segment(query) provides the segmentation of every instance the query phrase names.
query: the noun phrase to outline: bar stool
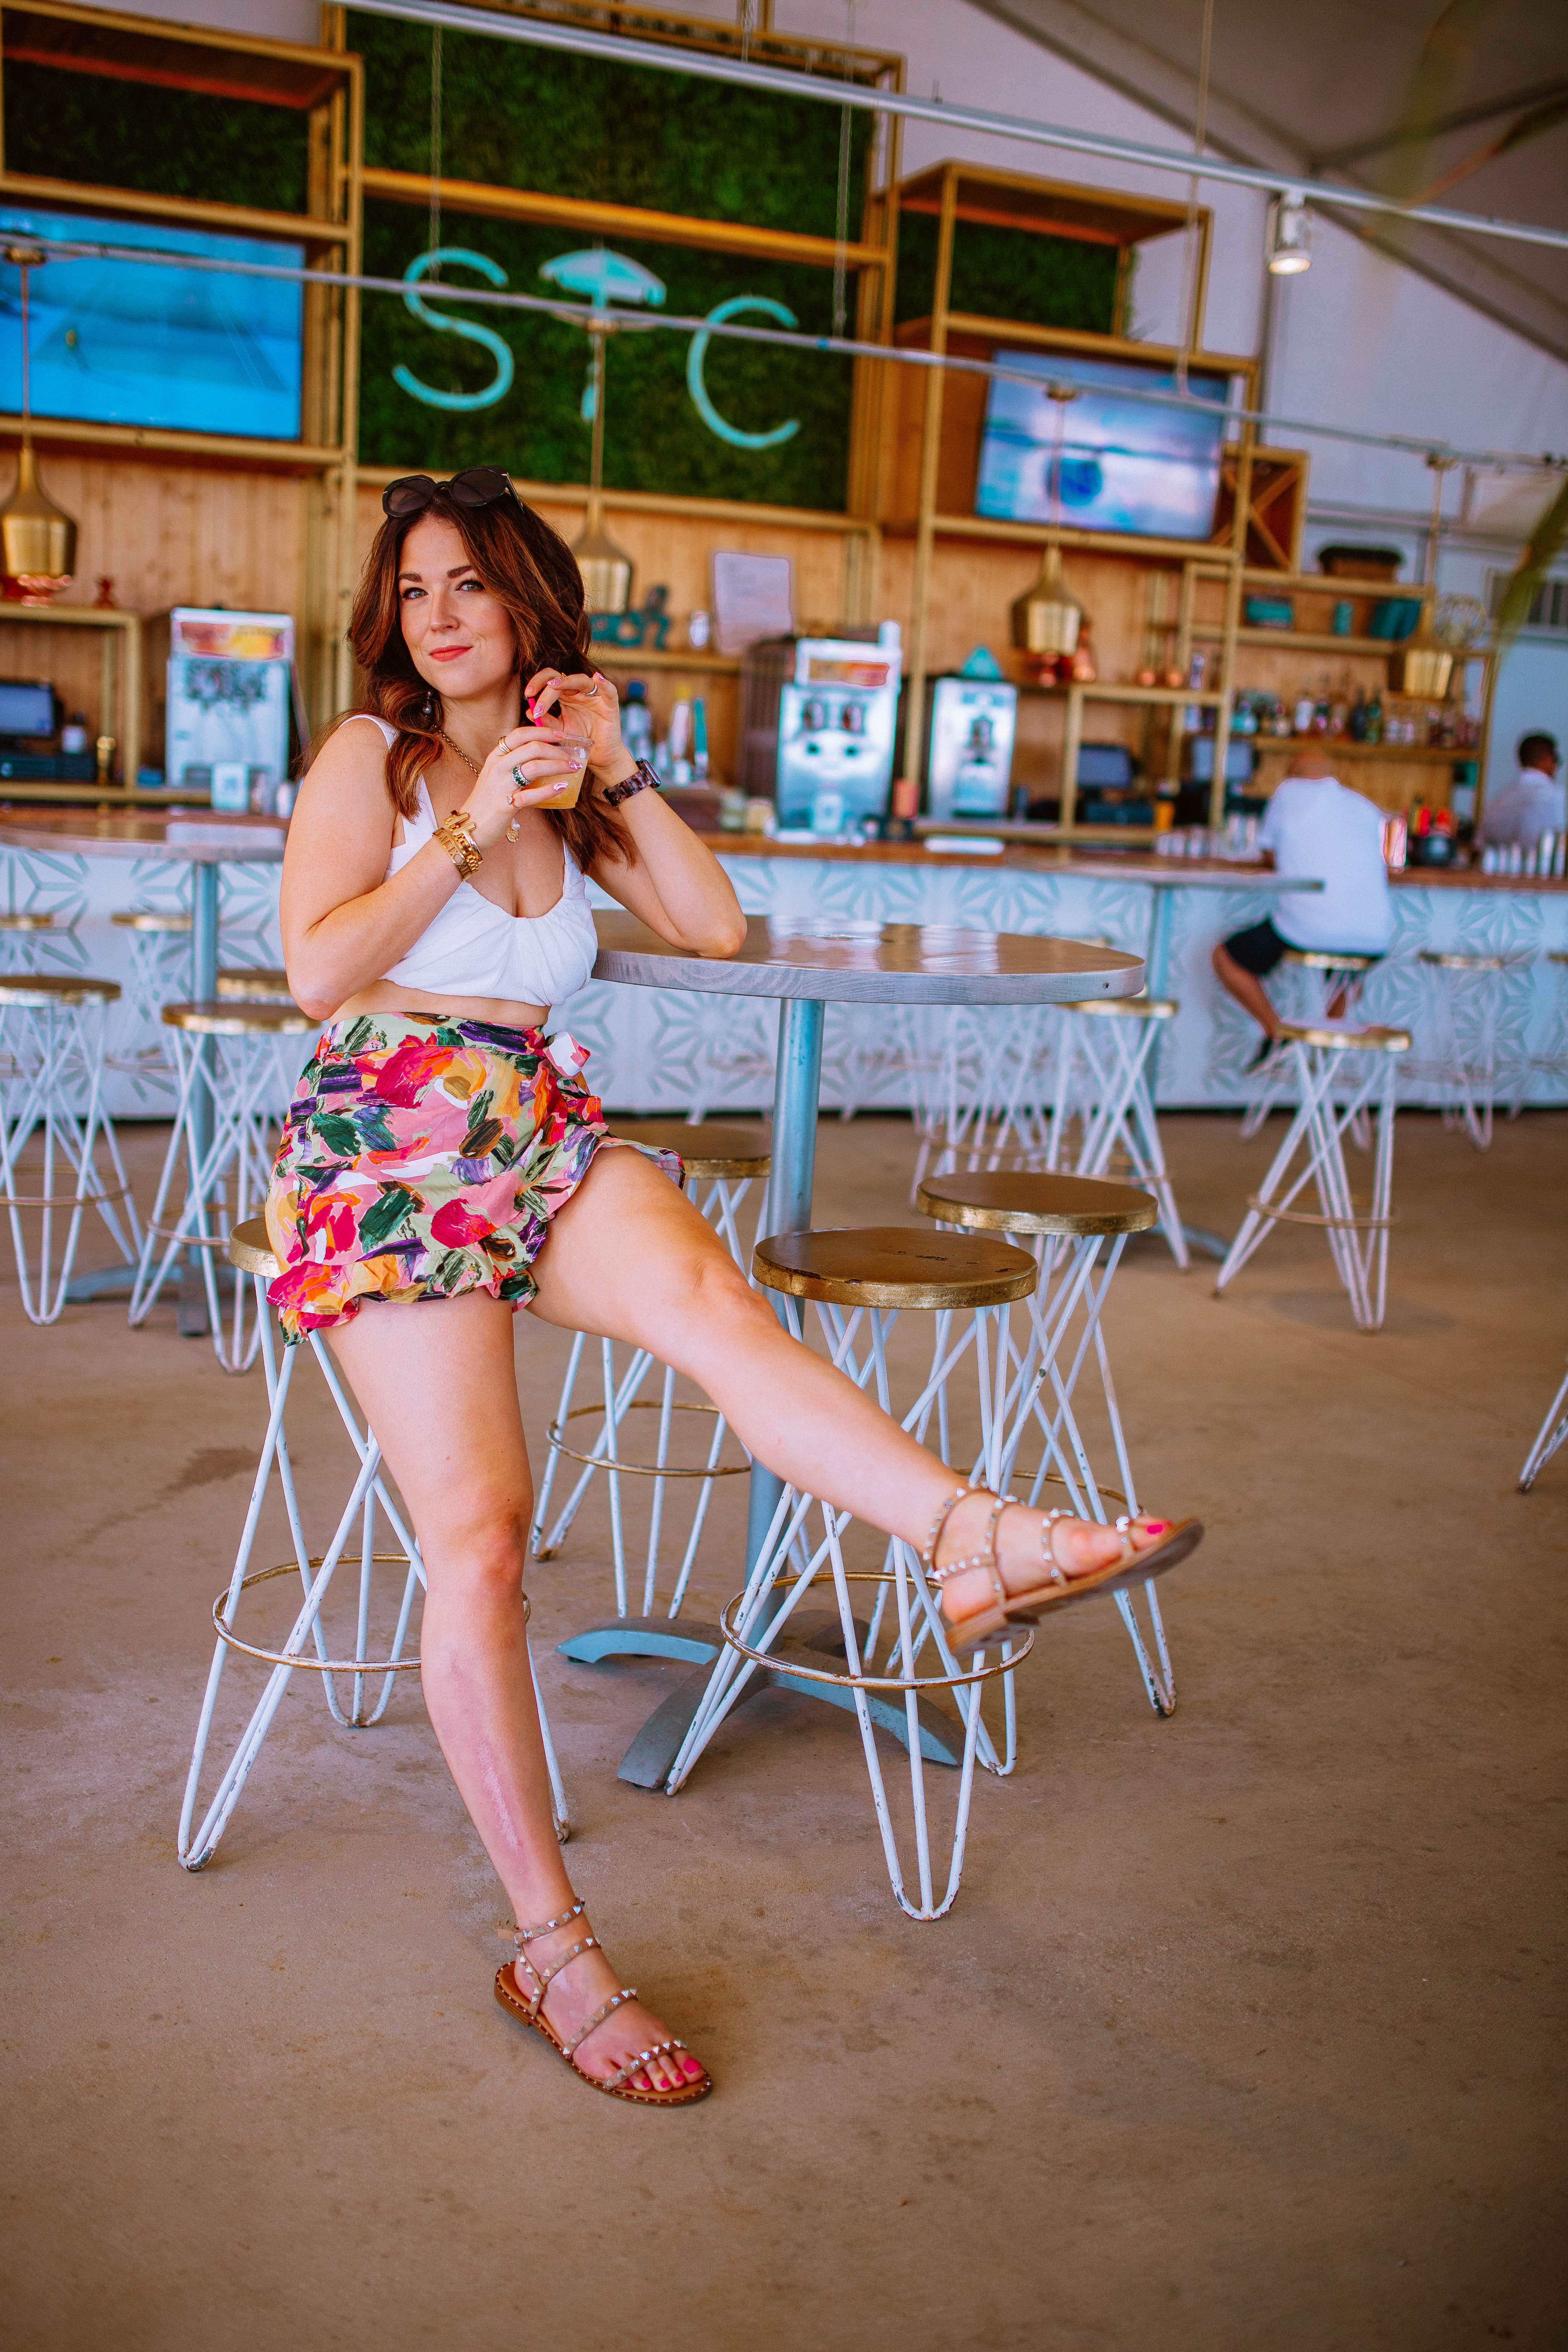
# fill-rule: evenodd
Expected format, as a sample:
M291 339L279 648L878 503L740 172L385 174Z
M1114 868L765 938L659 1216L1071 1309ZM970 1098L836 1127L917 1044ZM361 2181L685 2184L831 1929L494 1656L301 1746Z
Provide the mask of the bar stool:
M1062 1490L1058 1499L1077 1516L1107 1524L1121 1511L1136 1517L1139 1507L1103 1328L1103 1307L1129 1236L1154 1225L1158 1206L1151 1194L1117 1183L1069 1176L1001 1172L928 1177L918 1197L921 1211L948 1226L1009 1234L1032 1250L1039 1274L1029 1301L1030 1338L1026 1350L1011 1348L1013 1372L1005 1422L994 1424L992 1452L976 1461L970 1476L999 1494L1018 1486L1031 1507L1039 1507L1047 1484ZM1151 1706L1163 1717L1175 1711L1174 1680L1154 1581L1145 1581L1151 1642L1145 1643L1128 1592L1115 1594ZM1094 1470L1076 1392L1092 1355L1106 1433L1096 1450L1109 1444L1119 1487ZM1019 1471L1016 1459L1032 1429L1043 1444L1037 1467Z
M1324 1230L1357 1327L1370 1333L1380 1328L1385 1313L1388 1233L1393 1223L1392 1186L1397 1057L1410 1050L1410 1033L1394 1028L1285 1024L1282 1034L1295 1064L1293 1077L1299 1103L1294 1119L1216 1276L1215 1295L1219 1297L1279 1221L1316 1225ZM1344 1163L1343 1137L1362 1117L1371 1117L1373 1128L1373 1188L1366 1214L1357 1214ZM1292 1206L1310 1181L1315 1186L1320 1209L1315 1213Z
M361 1423L321 1333L311 1332L304 1343L279 1351L266 1288L279 1270L260 1217L236 1227L227 1243L228 1263L253 1286L268 1402L266 1432L231 1577L211 1606L216 1639L199 1716L177 1832L178 1861L189 1872L203 1868L215 1852L296 1671L319 1672L331 1719L345 1731L373 1727L386 1713L398 1675L417 1671L421 1661L405 1648L414 1601L426 1581L419 1550L383 1473L381 1450L373 1430ZM309 1349L321 1373L356 1460L357 1474L324 1554L310 1553L284 1427L296 1368ZM266 1685L196 1826L201 1777L225 1667L230 1650L271 1667ZM237 1622L242 1598L261 1585L298 1577L301 1604L279 1646L240 1634ZM352 1655L333 1656L321 1620L338 1567L352 1549L357 1525L359 1565ZM293 1556L277 1566L251 1569L263 1511L275 1474ZM402 1570L401 1592L385 1655L372 1654L370 1629L377 1567ZM564 1843L570 1832L566 1801L537 1674L533 1676L558 1838ZM397 1549L377 1550L377 1512L384 1516ZM321 1426L319 1408L310 1419L313 1444Z
M118 982L82 976L16 972L0 976L0 1201L8 1212L22 1307L31 1323L54 1324L64 1310L86 1209L96 1209L126 1265L134 1265L142 1238L114 1126L102 1099L106 1016L121 993ZM40 1211L37 1277L30 1274L23 1211ZM42 1173L30 1181L20 1163L36 1135L42 1145ZM56 1212L68 1212L65 1242L56 1265ZM75 1171L74 1188L57 1191L57 1164ZM99 1167L100 1150L107 1156L108 1169Z
M128 1077L140 1095L155 1088L168 1094L178 1087L178 1075L161 1023L163 1005L179 992L180 967L187 963L193 919L188 912L135 908L112 912L111 926L128 935L130 963L123 992L121 1048L108 1055L108 1066Z
M241 967L219 970L216 978L217 997L220 1001L289 1004L294 1003L285 971L280 968Z
M284 1065L300 1049L282 1043L314 1035L321 1024L290 1003L231 1001L165 1005L161 1018L172 1035L179 1089L174 1124L142 1246L129 1311L132 1327L140 1325L187 1253L198 1253L215 1352L225 1371L243 1374L255 1360L262 1327L247 1314L251 1286L241 1270L226 1278L229 1291L227 1329L219 1298L216 1254L226 1251L229 1230L253 1213L268 1189L278 1102L291 1094L295 1072ZM177 1216L171 1216L169 1195L183 1172L184 1196Z
M1406 1074L1410 1081L1425 1081L1437 1087L1444 1127L1464 1130L1478 1150L1489 1149L1492 1138L1494 1100L1499 1080L1498 1031L1504 974L1518 960L1510 956L1423 950L1419 953L1429 1027L1436 1045L1436 1061L1413 1061Z
M1559 1078L1568 1075L1568 950L1549 950L1544 957L1551 1004L1547 1053L1531 1056L1521 1068L1511 1112L1515 1115L1523 1108L1531 1071L1539 1071Z
M1076 1116L1081 1131L1073 1172L1085 1177L1105 1177L1119 1154L1131 1181L1155 1196L1160 1228L1178 1265L1186 1270L1191 1260L1166 1163L1147 1074L1162 1024L1173 1019L1180 1009L1176 1002L1141 995L1123 999L1090 1000L1059 1007L1063 1025L1047 1168L1054 1173L1062 1169L1068 1126Z
M1568 1376L1564 1376L1523 1465L1518 1483L1521 1492L1528 1492L1538 1475L1568 1438Z
M50 912L25 910L0 910L0 974L34 971L37 968L37 950L42 939L54 926L54 916Z
M910 1200L928 1171L945 1173L956 1169L1040 1168L1048 1155L1054 1066L1053 1033L1037 1007L900 1007L894 1015L894 1061L908 1078L918 1146Z
M1012 1675L1033 1643L1027 1628L1010 1629L963 1666L950 1644L937 1600L915 1549L899 1538L885 1538L881 1567L868 1570L847 1568L843 1543L854 1515L803 1490L785 1486L744 1589L720 1613L723 1650L666 1784L675 1794L732 1709L759 1688L795 1685L856 1714L892 1894L902 1911L919 1920L940 1918L953 1904L961 1880L974 1766L1006 1772L1016 1759ZM887 1340L900 1314L918 1309L938 1317L929 1372L900 1425L923 1440L954 1373L973 1351L984 1457L989 1453L1008 1391L1010 1307L1034 1291L1037 1273L1033 1256L991 1236L927 1234L897 1227L785 1234L759 1241L752 1260L757 1282L784 1297L789 1328L800 1339L805 1302L812 1302L834 1363L893 1412ZM908 1893L875 1734L879 1727L898 1736L908 1752L917 1895ZM925 1769L928 1760L956 1764L959 1773L948 1873L939 1898L933 1870ZM1000 1678L1005 1687L1005 1749L1000 1752L982 1717L984 1685ZM836 1602L834 1619L808 1626L799 1605L811 1591ZM868 1585L877 1595L868 1623L857 1617L850 1588ZM931 1702L944 1692L957 1704L962 1737ZM813 1511L820 1515L821 1540L807 1532ZM920 1671L928 1643L934 1654L928 1672Z
M1356 1009L1366 976L1380 959L1340 950L1323 950L1287 947L1278 970L1288 984L1277 1009L1287 1018L1310 1025L1331 1019L1348 1021ZM1245 1140L1257 1135L1285 1091L1281 1082L1291 1063L1287 1053L1270 1053L1249 1073L1240 1134ZM1331 1011L1338 1001L1340 1012Z
M608 1488L616 1619L584 1630L561 1645L565 1654L584 1663L637 1651L637 1636L658 1629L680 1614L717 1479L746 1474L750 1461L721 1462L727 1423L713 1403L676 1399L674 1370L665 1365L658 1400L640 1393L658 1361L647 1349L633 1350L625 1370L617 1374L614 1343L600 1339L602 1397L592 1403L573 1402L588 1335L576 1333L549 1438L549 1454L530 1537L531 1557L542 1561L557 1557L597 1472L605 1472ZM761 1223L772 1157L759 1134L717 1123L638 1122L636 1140L680 1153L696 1205L744 1269L750 1249L740 1236L736 1217L753 1184L763 1185L756 1223ZM661 1619L654 1615L668 1481L698 1482L694 1507L668 1609ZM621 1479L651 1480L640 1615L630 1614L626 1539ZM706 1458L696 1465L671 1461L672 1427L676 1414L707 1418L711 1423ZM631 1412L658 1413L652 1459L625 1454L620 1446L622 1425ZM554 1523L548 1520L551 1493L562 1460L583 1465ZM579 1445L570 1442L570 1425L579 1418L590 1423Z

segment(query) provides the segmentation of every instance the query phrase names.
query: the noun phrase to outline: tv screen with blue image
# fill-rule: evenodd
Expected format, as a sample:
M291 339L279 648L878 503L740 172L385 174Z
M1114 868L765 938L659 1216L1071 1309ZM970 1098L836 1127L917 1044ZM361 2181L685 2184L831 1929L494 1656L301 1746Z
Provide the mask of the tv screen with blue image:
M28 271L31 407L37 415L277 440L298 440L300 430L303 288L296 282L119 258L51 257ZM303 246L184 230L169 226L3 206L0 226L6 239L27 236L72 239L189 256L194 259L304 266ZM23 405L20 266L0 262L0 399L13 415Z
M1189 371L1186 386L1194 405L1180 408L1128 397L1129 393L1175 393L1173 372L1140 364L999 351L994 357L1013 373L990 379L977 480L976 512L981 517L1176 539L1206 540L1212 533L1223 450L1228 377ZM1072 384L1078 396L1063 404L1048 397L1049 384Z

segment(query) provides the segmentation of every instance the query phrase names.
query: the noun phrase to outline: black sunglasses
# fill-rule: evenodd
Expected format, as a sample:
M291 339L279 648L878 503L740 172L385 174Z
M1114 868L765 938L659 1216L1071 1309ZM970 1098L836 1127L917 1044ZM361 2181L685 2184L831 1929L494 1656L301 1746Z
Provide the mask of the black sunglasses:
M458 505L475 510L509 498L521 509L521 504L507 473L499 467L480 466L463 468L445 483L439 483L425 473L398 478L386 486L383 495L384 512L393 520L405 520L426 511L439 491L444 491Z

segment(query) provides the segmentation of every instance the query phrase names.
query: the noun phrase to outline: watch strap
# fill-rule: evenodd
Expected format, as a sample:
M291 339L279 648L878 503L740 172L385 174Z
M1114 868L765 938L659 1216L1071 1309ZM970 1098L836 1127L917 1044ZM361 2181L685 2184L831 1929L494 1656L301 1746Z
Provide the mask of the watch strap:
M605 788L600 796L605 805L615 807L644 790L660 791L662 782L653 769L645 760L638 760L631 775L617 784Z

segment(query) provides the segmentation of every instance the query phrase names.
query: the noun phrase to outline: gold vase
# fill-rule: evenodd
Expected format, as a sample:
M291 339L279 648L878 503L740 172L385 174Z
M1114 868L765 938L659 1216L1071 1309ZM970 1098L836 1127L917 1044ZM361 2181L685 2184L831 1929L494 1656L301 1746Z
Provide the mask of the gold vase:
M1453 666L1453 652L1439 640L1432 626L1432 607L1424 604L1420 624L1395 657L1394 690L1409 698L1441 702L1447 696Z
M632 559L597 526L588 528L572 548L583 578L588 612L616 614L628 609L634 569Z
M1040 578L1011 608L1013 643L1016 648L1037 656L1067 656L1076 652L1085 609L1065 586L1059 546L1053 541L1047 546Z
M49 499L39 485L32 442L25 438L20 448L16 486L0 511L0 568L4 571L8 595L20 588L22 603L42 604L68 584L74 574L78 533L77 522Z

